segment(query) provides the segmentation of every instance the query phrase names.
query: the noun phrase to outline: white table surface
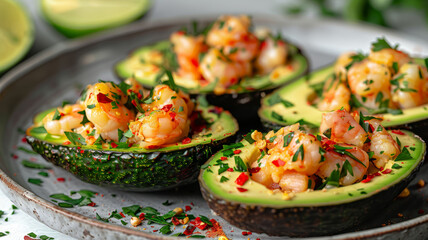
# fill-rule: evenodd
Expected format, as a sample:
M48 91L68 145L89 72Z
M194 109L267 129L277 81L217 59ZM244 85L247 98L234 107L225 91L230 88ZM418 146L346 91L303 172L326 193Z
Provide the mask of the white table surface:
M195 15L200 16L206 14L214 15L219 14L235 14L239 13L273 15L280 16L284 14L283 10L285 6L294 4L299 1L283 1L277 0L271 1L249 0L236 0L232 1L226 0L207 1L195 0L154 0L153 8L147 17L141 21L153 21L162 20L179 17L185 17ZM38 235L46 235L54 238L63 240L74 239L44 225L20 210L18 208L12 216L12 203L0 190L0 210L6 212L0 220L0 232L10 231L9 235L1 238L0 239L22 239L28 233L33 232ZM30 53L33 54L58 42L66 40L65 38L57 33L41 19L38 6L36 0L19 0L27 7L35 23L36 29L36 38L35 43ZM390 19L396 29L402 32L404 36L409 35L410 38L428 39L428 30L421 16L417 16L411 11L407 10L405 11L392 11L388 13L388 19ZM314 9L311 9L304 17L312 19L317 18ZM336 1L337 6L342 3ZM4 221L7 217L8 221Z

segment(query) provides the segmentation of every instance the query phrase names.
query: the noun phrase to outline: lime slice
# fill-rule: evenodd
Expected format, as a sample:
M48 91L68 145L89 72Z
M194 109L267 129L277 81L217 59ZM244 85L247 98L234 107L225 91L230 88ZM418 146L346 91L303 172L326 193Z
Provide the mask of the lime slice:
M150 7L152 1L148 0L41 0L41 5L42 11L46 19L61 33L68 37L77 37L93 33L99 31L123 25L136 20L145 14Z
M0 0L0 74L14 65L23 58L30 48L34 40L33 27L30 19L22 7L14 0Z

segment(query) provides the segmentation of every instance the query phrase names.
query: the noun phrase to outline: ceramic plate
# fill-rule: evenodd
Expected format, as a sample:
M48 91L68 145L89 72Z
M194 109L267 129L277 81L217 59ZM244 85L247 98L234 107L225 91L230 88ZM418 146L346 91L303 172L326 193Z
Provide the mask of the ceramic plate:
M171 32L188 23L188 19L143 25L133 25L112 34L89 38L57 45L33 57L4 76L0 84L0 187L18 207L45 224L52 228L80 239L118 239L126 237L130 239L144 238L155 239L172 239L155 231L162 226L144 224L137 228L122 225L120 220L113 219L108 223L96 220L96 213L105 218L113 211L135 204L154 207L163 213L178 207L191 206L190 214L207 216L220 222L227 236L232 239L280 239L263 234L242 235L243 229L237 229L212 213L202 198L197 183L170 191L151 193L135 193L103 188L80 181L71 174L53 165L48 177L38 176L38 170L23 167L21 163L25 159L47 164L41 157L22 151L22 147L29 148L22 140L23 136L22 130L28 127L34 114L48 108L60 105L63 100L75 100L84 86L100 79L118 81L113 72L113 64L126 57L134 48L168 38ZM253 18L256 26L265 26L282 32L284 36L301 46L310 59L312 69L331 63L343 51L369 48L370 44L376 37L385 36L393 42L399 42L402 49L416 55L427 55L428 48L420 42L377 28L366 26L345 24L332 21L320 20L316 22L296 19L271 18L260 16ZM428 216L423 213L428 210L427 198L428 188L417 188L415 182L420 179L428 180L428 164L423 166L415 181L410 186L411 196L404 199L398 199L377 214L377 217L347 232L334 236L335 239L369 238L378 236L404 238L428 233ZM67 193L87 189L100 193L92 199L98 205L94 207L87 206L70 208L60 208L49 196L55 193ZM43 180L41 187L27 182L29 178L38 178ZM175 229L174 233L184 232L181 226ZM169 206L162 205L167 200L173 204ZM129 222L129 216L124 220Z

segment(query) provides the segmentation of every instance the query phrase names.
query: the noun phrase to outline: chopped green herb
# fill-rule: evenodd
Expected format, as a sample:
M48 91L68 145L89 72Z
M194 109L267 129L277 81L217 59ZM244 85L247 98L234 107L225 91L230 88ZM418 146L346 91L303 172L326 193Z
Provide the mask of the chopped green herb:
M44 182L40 179L36 178L30 178L29 177L28 182L36 185L41 186L41 184Z
M282 116L274 111L273 110L271 114L272 118L273 118L279 121L284 122L284 120Z
M96 107L96 105L95 104L91 104L86 106L88 109L92 109Z
M271 139L270 137L268 141L271 143L273 143L277 136L275 135L271 137Z
M398 169L402 168L402 166L396 163L394 163L391 168L394 169Z
M51 121L60 120L61 116L61 115L58 110L59 109L56 109L54 115L52 119L53 120Z
M397 73L398 71L398 63L397 62L393 62L392 65L392 67L394 71L394 73Z
M290 143L294 136L294 132L291 132L287 134L283 137L283 147L287 147Z
M122 220L121 221L122 225L127 225L128 223Z
M331 132L332 130L333 129L329 128L323 132L323 135L327 137L327 138L331 138Z
M238 156L234 156L235 162L235 166L234 170L237 171L241 172L245 172L247 171L247 167L245 163L243 162L242 158Z
M34 152L34 151L21 146L17 148L19 149L18 150L26 153L34 155L38 155L38 153Z
M292 159L292 163L293 162L297 161L299 153L300 155L301 153L301 158L302 162L304 158L304 153L303 144L301 144L298 149L294 154Z
M388 43L384 37L380 38L377 38L377 41L373 43L372 44L372 51L376 52L381 50L384 49L388 49L386 48L392 49L396 49L398 48L398 44L393 47Z
M230 179L229 178L222 176L220 180L221 183L226 182Z
M46 172L42 172L44 171L40 172L37 174L44 177L48 177L50 175Z
M133 206L123 207L122 206L122 210L124 214L130 215L136 217L136 214L141 211L142 211L140 206L138 205L131 205ZM156 213L158 214L157 210Z
M398 161L409 160L413 159L408 149L406 148L408 147L404 147L401 152L396 158L395 161Z
M36 127L31 129L31 133L32 132L36 134L43 134L47 133L46 129L42 126L38 127Z
M244 135L243 134L243 138L249 143L252 144L256 141L253 139L252 139L251 135L252 131Z
M104 222L109 222L107 218L102 218L97 212L96 215L96 219Z
M58 202L58 206L65 208L72 208L75 206L72 204L64 202L60 202L59 204Z
M37 163L27 160L23 160L21 163L24 167L36 169L52 169L50 168L52 167L48 166L41 164Z
M167 200L166 201L162 203L162 205L167 206L169 206L173 204L174 203L172 203Z
M64 132L64 133L70 142L75 145L86 145L86 144L85 140L83 136L77 133L71 132Z

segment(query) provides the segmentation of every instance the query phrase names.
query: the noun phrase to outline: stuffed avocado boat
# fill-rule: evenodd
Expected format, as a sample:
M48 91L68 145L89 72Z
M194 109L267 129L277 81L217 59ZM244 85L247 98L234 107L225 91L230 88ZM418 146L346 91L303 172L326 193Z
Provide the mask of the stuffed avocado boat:
M396 130L388 131L380 124L381 120L375 117L349 113L343 110L323 114L319 135L315 136L304 132L297 123L266 134L256 131L246 135L241 142L224 146L223 150L214 155L202 168L199 178L202 195L213 211L235 226L254 232L295 237L320 236L335 234L362 223L366 219L378 213L404 189L415 176L424 159L426 144L421 138L406 130Z
M174 78L178 86L186 89L191 94L206 94L209 102L215 105L220 106L232 111L238 111L244 115L254 111L254 105L259 106L261 96L275 88L289 82L306 73L308 66L307 60L296 46L285 41L280 35L274 36L266 29L261 29L252 33L251 18L247 16L222 16L203 30L199 30L195 22L192 29L185 28L172 33L168 41L162 41L149 46L144 46L136 50L126 59L118 63L115 68L117 75L124 79L132 76L143 85L150 88L155 86L157 76L164 67L173 72Z
M27 141L37 153L41 154L45 159L65 169L81 179L94 184L130 190L147 191L163 190L192 182L196 179L200 166L225 143L229 142L238 129L237 122L230 113L218 107L211 106L203 99L199 99L195 104L188 95L177 89L172 79L157 86L149 93L133 79L118 84L102 81L93 85L89 85L75 104L64 104L60 107L39 113L34 119L34 123L26 132Z
M424 138L427 132L422 130L426 125L426 120L428 116L428 73L423 59L413 58L401 51L397 50L397 46L392 47L385 39L378 39L372 44L371 52L367 55L360 53L346 53L339 57L335 64L318 70L276 91L262 100L262 106L259 110L259 115L265 126L271 128L277 128L297 122L308 124L315 127L319 126L322 113L343 108L352 111L356 110L369 114L379 114L384 120L382 124L386 127L397 127L410 129Z

